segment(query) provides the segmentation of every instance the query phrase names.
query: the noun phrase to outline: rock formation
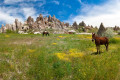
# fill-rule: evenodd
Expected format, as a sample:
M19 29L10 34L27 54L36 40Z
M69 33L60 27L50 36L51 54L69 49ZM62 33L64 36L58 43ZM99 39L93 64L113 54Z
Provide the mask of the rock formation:
M65 23L65 26L68 27L69 27L69 23Z
M76 21L75 23L74 21L73 26L74 29L78 29L78 26Z
M97 31L98 36L102 36L102 35L106 30L103 24L104 23L101 23L99 28L98 33Z
M116 25L113 29L114 31L118 31L120 28L117 26Z
M34 20L30 15L27 20L27 23L30 29L34 28L33 27Z
M86 25L83 20L80 24L79 22L79 26L86 27Z
M2 33L6 31L6 30L17 31L22 31L20 30L25 31L29 30L38 31L46 29L51 29L49 28L56 30L61 30L65 28L65 27L69 27L69 23L66 23L62 22L55 17L55 16L54 14L52 18L50 14L49 17L43 17L42 13L41 15L40 13L39 17L36 18L36 21L34 21L34 19L30 16L28 17L26 21L22 24L18 19L15 19L15 22L12 24L6 24L4 27L2 24L1 31Z

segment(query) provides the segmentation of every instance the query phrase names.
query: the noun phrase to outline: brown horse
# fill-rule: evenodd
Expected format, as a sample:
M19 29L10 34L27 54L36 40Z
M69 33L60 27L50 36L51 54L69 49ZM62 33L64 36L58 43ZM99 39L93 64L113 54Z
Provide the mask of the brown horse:
M101 54L100 53L100 45L105 45L106 49L107 52L108 50L109 41L107 37L99 37L94 34L96 33L92 33L92 41L96 40L95 41L96 46L97 50L97 53Z
M43 35L49 36L49 32L47 31L43 31L42 35L45 36Z

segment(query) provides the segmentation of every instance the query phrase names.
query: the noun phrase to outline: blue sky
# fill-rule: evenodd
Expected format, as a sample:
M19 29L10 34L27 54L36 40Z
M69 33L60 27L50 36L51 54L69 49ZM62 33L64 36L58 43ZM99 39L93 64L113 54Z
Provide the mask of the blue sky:
M35 20L38 15L39 17L39 14L43 14L43 16L55 15L58 19L65 22L69 22L71 25L74 21L78 21L76 22L78 23L82 21L85 21L87 25L99 26L99 25L102 21L107 27L109 26L113 26L117 25L120 26L120 15L119 17L120 9L120 0L0 0L0 26L3 22L3 24L8 23L13 23L15 18L17 18L21 21L24 22L27 18L28 16L32 16Z

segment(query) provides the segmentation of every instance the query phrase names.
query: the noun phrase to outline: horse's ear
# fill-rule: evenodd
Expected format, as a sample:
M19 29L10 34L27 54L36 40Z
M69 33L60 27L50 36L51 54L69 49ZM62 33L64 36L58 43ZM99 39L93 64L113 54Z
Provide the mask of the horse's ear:
M95 35L95 33L92 33L92 35Z

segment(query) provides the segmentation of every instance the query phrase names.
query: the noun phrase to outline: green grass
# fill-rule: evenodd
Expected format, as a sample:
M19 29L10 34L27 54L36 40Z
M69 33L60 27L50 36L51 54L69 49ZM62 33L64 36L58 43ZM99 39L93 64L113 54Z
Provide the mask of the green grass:
M101 54L95 54L96 50L95 44L91 41L91 35L71 35L65 34L61 35L55 34L57 35L52 35L52 34L48 37L42 37L42 35L32 35L34 34L24 35L14 34L10 33L12 34L0 34L0 79L7 80L120 80L120 36L115 36L115 38L110 39L109 52L105 51L105 46L101 46Z

